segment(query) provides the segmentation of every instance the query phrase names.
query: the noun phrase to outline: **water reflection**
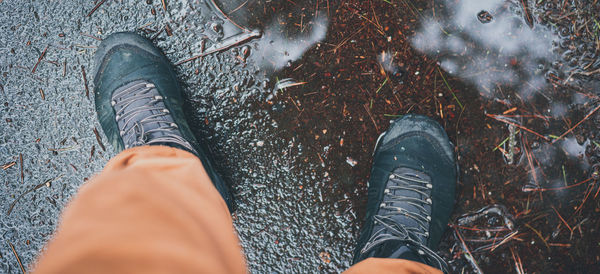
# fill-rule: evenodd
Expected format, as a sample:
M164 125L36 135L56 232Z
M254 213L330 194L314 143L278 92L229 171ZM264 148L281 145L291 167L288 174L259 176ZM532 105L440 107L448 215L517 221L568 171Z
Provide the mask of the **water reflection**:
M310 22L302 31L295 35L290 35L285 30L284 24L279 21L273 21L265 28L263 39L258 40L254 45L255 53L251 55L251 59L262 68L267 70L276 71L280 70L289 65L293 62L300 59L302 55L316 44L324 39L327 31L328 20L324 17L318 17Z
M440 64L446 71L470 82L476 86L481 94L488 98L505 97L501 93L502 88L510 88L516 91L519 96L525 100L531 99L547 85L545 74L549 71L551 64L557 60L557 56L553 52L553 41L558 40L558 36L545 27L538 25L531 29L521 17L513 12L514 6L509 2L502 0L465 0L457 2L448 0L446 1L448 15L441 18L431 18L423 23L423 27L414 37L413 44L416 48L426 53L438 55Z
M402 83L402 77L404 72L398 64L394 60L394 54L390 51L385 51L378 55L377 60L381 68L386 75L388 77L398 83Z
M328 27L327 13L321 10L305 9L304 7L314 6L320 0L309 0L292 2L282 1L248 0L223 1L205 0L207 4L214 12L219 20L226 21L230 31L232 25L238 32L247 33L254 31L262 31L262 38L251 42L252 50L248 52L248 58L261 69L270 74L278 71L288 66L293 62L299 60L303 55L307 51L325 38Z
M480 95L489 100L485 107L488 113L511 110L516 112L509 118L494 114L487 115L507 125L507 141L499 149L509 165L514 163L528 170L528 177L524 183L526 192L562 186L587 178L590 166L585 151L591 142L580 136L579 143L574 137L560 136L565 130L565 119L576 122L582 118L575 114L577 109L588 109L592 96L581 96L581 88L598 85L591 82L573 81L574 66L581 64L570 64L560 46L569 35L559 35L556 30L535 22L528 7L524 10L521 1L493 0L436 0L435 16L422 21L422 25L412 39L412 43L415 48L436 58L443 69L475 87Z
M529 180L523 188L523 191L545 191L550 189L558 191L569 189L568 185L573 185L579 182L578 178L582 178L586 176L587 171L590 167L589 159L586 156L586 149L591 143L589 139L580 144L573 136L560 141L555 145L547 143L534 143L531 152L531 163L529 159L524 159L527 163L533 167L533 172L529 172Z

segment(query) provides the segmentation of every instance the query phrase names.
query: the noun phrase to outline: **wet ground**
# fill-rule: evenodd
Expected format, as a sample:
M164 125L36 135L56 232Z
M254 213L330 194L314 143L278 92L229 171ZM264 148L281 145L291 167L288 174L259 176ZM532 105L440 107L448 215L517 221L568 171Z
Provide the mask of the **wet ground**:
M593 273L600 270L598 176L600 151L598 90L600 77L599 3L595 1L456 0L422 1L395 0L349 1L216 1L207 0L151 1L74 1L56 3L15 1L0 1L0 87L2 106L0 126L0 170L2 202L0 268L4 272L20 272L20 263L27 269L51 233L59 212L80 184L99 171L114 152L105 144L86 90L92 90L91 59L100 39L115 31L134 30L154 40L177 65L189 99L187 110L197 136L207 144L238 199L234 220L252 272L337 272L347 269L364 213L366 187L374 142L394 118L409 112L433 116L445 127L456 146L461 170L455 213L440 250L456 273L559 272Z

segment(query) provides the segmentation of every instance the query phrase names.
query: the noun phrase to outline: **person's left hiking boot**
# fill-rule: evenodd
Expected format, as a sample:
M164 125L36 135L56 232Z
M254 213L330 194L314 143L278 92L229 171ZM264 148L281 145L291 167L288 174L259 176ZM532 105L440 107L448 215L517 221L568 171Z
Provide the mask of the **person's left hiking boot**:
M418 115L406 115L394 121L388 130L380 136L376 146L371 174L368 184L368 200L366 218L355 252L354 264L369 257L406 259L426 264L446 271L446 264L436 251L453 209L458 170L454 155L454 148L443 128L432 119Z
M134 33L114 33L102 41L95 55L94 85L95 105L99 121L103 130L109 141L117 152L134 147L146 145L161 145L173 147L193 153L201 160L207 173L231 210L233 206L233 199L220 175L215 170L208 156L197 142L185 118L183 107L184 100L183 93L171 64L161 51L148 40Z

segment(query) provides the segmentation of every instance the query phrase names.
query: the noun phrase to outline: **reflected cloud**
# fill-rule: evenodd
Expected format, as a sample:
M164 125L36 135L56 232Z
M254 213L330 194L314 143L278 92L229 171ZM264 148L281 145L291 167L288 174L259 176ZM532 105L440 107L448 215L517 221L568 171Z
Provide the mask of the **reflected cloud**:
M549 71L552 63L558 59L557 54L553 53L553 41L558 40L558 36L550 30L540 25L530 28L524 20L512 10L514 6L511 2L502 0L469 0L457 1L444 0L447 16L439 16L444 19L431 18L424 21L421 28L413 38L412 43L415 48L425 53L438 56L441 67L450 73L466 80L476 86L481 94L487 98L496 98L499 88L509 87L524 99L532 99L535 94L540 92L547 84L545 73ZM481 22L481 14L486 14L485 21Z
M276 20L266 26L263 33L263 38L256 42L254 48L256 49L250 57L257 65L264 69L275 71L280 70L289 65L293 62L300 59L302 55L316 44L324 39L327 33L328 19L324 17L318 17L313 20L310 29L304 32L289 37L282 24Z
M441 68L474 87L482 97L490 100L485 105L486 111L505 110L509 107L515 107L515 118L512 123L521 125L546 137L547 143L536 137L520 143L519 151L523 152L514 163L528 170L524 191L537 191L541 188L552 188L563 187L577 179L586 178L591 163L585 153L591 141L577 141L573 133L553 142L565 129L563 119L577 121L581 119L578 108L589 109L585 104L590 102L592 96L580 90L596 91L600 85L598 81L568 81L579 64L572 64L569 54L561 53L566 42L571 43L570 33L560 33L541 24L534 24L525 20L520 0L436 0L435 17L425 18L412 39L412 45L418 50L437 59ZM531 134L521 131L518 135L523 141L523 134ZM515 148L510 146L508 154L512 155ZM545 11L541 8L538 15ZM528 117L524 114L536 114Z

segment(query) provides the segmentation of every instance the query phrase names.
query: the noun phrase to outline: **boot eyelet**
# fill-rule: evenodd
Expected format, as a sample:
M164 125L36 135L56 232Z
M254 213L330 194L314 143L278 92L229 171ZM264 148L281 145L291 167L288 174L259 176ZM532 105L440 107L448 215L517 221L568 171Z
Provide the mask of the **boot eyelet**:
M178 128L178 125L175 123L170 123L170 126L176 128Z
M386 206L386 203L381 203L380 206L380 208L382 208Z
M426 183L426 187L429 189L432 189L432 184L428 183L427 185Z
M385 189L384 192L384 194L389 194L390 192L390 190L389 189Z
M394 174L391 174L389 177L389 179L394 179L395 178Z
M112 100L111 102L111 106L115 106L116 105L116 101Z
M170 113L168 109L162 109L162 112L165 113Z
M164 98L161 96L154 96L154 99L157 100L161 100Z

